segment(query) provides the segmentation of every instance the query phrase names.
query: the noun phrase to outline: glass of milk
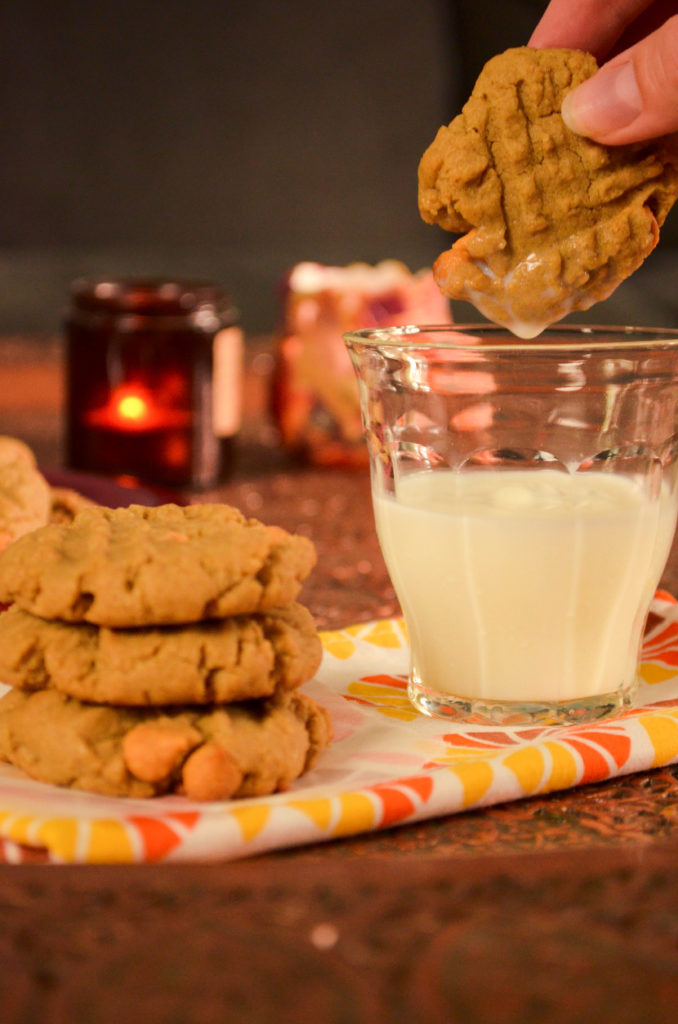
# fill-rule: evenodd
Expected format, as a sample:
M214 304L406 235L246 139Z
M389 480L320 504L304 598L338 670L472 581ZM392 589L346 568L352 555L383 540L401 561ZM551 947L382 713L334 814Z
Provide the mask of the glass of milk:
M480 723L571 723L596 720L631 704L644 624L671 549L678 512L678 330L560 326L529 342L489 324L360 330L344 336L359 382L363 423L369 453L375 522L384 557L406 620L411 647L410 698L422 712Z

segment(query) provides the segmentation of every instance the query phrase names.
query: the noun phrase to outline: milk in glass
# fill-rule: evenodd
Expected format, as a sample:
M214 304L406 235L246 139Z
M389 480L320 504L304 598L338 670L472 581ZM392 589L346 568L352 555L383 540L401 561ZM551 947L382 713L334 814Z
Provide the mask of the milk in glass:
M634 478L598 471L569 473L552 469L482 470L418 472L398 480L396 496L374 494L376 526L389 571L405 615L410 636L413 680L430 690L470 699L527 702L560 702L610 693L633 683L646 612L668 556L675 526L676 500L665 485L652 500Z

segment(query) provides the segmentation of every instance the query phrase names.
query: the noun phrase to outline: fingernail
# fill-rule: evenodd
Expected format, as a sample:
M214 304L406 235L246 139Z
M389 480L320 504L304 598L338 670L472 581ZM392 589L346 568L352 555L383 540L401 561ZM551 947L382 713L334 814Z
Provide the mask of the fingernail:
M565 96L561 111L563 119L570 130L581 135L602 137L626 126L636 119L642 110L642 99L638 85L633 64L627 62L613 67L604 67L593 76Z

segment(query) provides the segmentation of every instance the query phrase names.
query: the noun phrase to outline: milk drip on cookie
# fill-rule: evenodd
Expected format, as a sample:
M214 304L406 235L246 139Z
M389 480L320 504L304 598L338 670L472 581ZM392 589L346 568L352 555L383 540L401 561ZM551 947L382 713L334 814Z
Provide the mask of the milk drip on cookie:
M523 47L509 50L488 61L461 113L439 131L421 159L419 170L419 208L423 220L463 236L434 263L434 274L441 291L450 298L471 302L483 315L523 338L532 338L573 310L583 310L608 297L623 280L636 270L657 244L660 228L678 195L678 147L673 137L625 146L607 147L570 132L560 114L563 96L597 71L596 59L582 51L562 49L540 50Z

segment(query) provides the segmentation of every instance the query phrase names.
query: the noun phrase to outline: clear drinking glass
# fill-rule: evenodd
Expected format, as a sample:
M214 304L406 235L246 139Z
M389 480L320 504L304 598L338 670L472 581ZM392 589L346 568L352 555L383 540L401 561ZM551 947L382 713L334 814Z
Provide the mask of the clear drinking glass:
M596 720L631 703L645 619L672 545L678 511L678 330L560 326L527 343L490 324L360 330L345 336L359 384L363 422L369 452L375 520L382 550L405 617L411 645L410 698L425 713L488 723L566 723Z

